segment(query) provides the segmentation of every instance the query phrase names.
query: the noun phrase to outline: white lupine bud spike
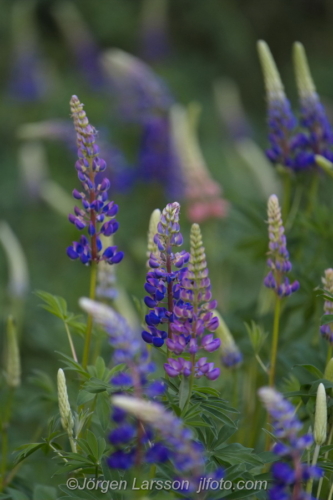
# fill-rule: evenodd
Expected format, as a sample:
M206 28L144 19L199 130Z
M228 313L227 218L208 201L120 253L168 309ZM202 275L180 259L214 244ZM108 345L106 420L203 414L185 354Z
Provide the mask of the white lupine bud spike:
M215 310L214 315L219 319L219 325L215 331L215 336L221 340L220 351L222 355L222 363L225 367L230 368L237 366L242 360L242 355L227 325L220 314Z
M21 384L21 366L19 348L18 344L17 333L14 321L10 315L7 322L7 335L6 358L6 376L8 385L12 388L18 388Z
M327 404L326 393L324 385L320 383L317 390L316 405L315 413L314 432L314 437L316 444L320 446L323 445L326 440L327 432Z
M29 287L29 278L28 267L25 255L22 246L10 227L5 221L0 221L0 241L5 251L8 263L9 271L9 281L8 286L9 292L12 296L20 298L24 296L27 292Z
M304 46L299 42L295 42L293 49L293 56L296 81L300 98L302 99L307 97L312 96L316 93L316 89L311 75L305 51Z
M59 368L58 372L57 377L58 399L59 409L61 419L61 423L64 430L68 432L69 436L72 436L74 424L71 410L68 395L65 375L63 370Z
M160 220L161 216L161 212L159 209L155 209L152 213L150 218L149 225L148 234L147 255L148 260L147 263L147 268L150 269L149 262L149 260L151 253L156 254L158 251L157 245L154 242L154 237L157 232L157 226Z
M164 415L164 413L160 405L158 404L132 397L120 395L121 396L113 396L111 400L114 406L118 407L129 413L133 415L139 419L152 424L156 422L159 422Z
M277 68L269 47L265 41L261 40L257 42L257 47L260 61L264 77L265 86L268 100L273 99L283 100L286 98L283 85Z
M331 382L333 382L333 358L331 358L327 365L325 369L324 376L325 379Z

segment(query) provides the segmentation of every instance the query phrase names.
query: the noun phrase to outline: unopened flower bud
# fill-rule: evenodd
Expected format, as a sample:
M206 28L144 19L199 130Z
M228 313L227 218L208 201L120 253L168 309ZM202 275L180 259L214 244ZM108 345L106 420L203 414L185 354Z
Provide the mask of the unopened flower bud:
M21 382L21 368L19 348L18 344L17 333L14 321L10 315L7 322L7 356L6 376L8 385L12 388L16 388L20 386Z
M314 428L314 437L316 444L320 446L323 445L326 439L327 431L327 406L326 393L324 385L321 382L318 387L316 401L315 419Z

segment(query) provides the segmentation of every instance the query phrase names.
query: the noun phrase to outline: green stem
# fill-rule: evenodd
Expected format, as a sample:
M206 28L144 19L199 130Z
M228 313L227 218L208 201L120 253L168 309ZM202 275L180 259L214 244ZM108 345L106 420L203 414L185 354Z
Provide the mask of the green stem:
M314 466L316 465L319 455L320 449L320 445L316 444L311 465ZM310 496L311 496L313 485L313 478L311 478L308 482L307 484L306 491L309 495Z
M68 338L69 343L72 354L72 356L75 362L78 362L78 360L75 349L74 345L69 328L67 323L65 321L64 324Z
M327 354L326 364L326 366L332 357L333 347L330 343Z
M317 495L316 497L319 499L320 498L320 494L324 478L322 477L319 482L318 486ZM333 433L333 423L332 425L328 439L327 444L328 445L330 445L332 441ZM324 456L325 460L327 460L329 453L328 451L327 451Z
M93 318L91 314L88 315L87 326L84 348L82 365L84 369L87 367L89 359L90 347L92 334ZM96 285L97 275L97 263L92 260L91 267L90 291L89 298L93 301L95 298Z
M4 488L6 483L5 478L7 470L8 448L8 430L11 414L11 410L13 399L14 392L14 388L10 388L9 391L7 401L5 406L3 410L3 416L1 426L2 448L2 452L1 469L0 467L1 475L0 492L2 492Z
M278 349L279 327L280 319L281 305L281 301L280 297L276 296L276 299L274 315L273 334L271 354L271 358L269 376L269 383L270 387L274 386L276 366L276 362Z

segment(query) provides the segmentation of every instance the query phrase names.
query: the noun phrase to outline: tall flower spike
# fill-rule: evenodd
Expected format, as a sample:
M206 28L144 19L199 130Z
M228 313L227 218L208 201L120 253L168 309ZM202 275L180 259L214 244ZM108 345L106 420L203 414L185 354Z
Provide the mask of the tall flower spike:
M227 215L228 203L223 199L221 186L212 179L201 150L197 136L197 124L200 112L200 108L196 103L192 103L187 110L179 105L173 106L171 110L171 123L174 143L176 152L178 156L184 180L184 197L187 204L187 212L189 220L200 223L210 218L223 218Z
M238 366L242 361L243 357L227 325L221 316L217 311L214 311L214 314L218 319L219 324L216 330L216 336L220 339L221 343L220 348L221 355L221 359L222 363L225 368L234 368Z
M273 478L273 486L269 491L269 498L273 500L294 498L296 500L304 500L309 497L305 494L302 486L304 482L321 476L321 470L317 467L307 465L302 463L302 454L313 442L313 437L309 434L299 436L299 432L302 428L302 425L295 413L297 412L294 407L289 401L285 400L281 394L274 389L269 387L263 387L258 391L259 396L271 417L272 420L273 432L277 440L271 451L285 460L275 462L271 470Z
M153 254L157 259L158 255L158 249L156 243L154 243L154 239L155 235L157 232L157 227L161 217L161 212L159 209L155 209L152 213L150 218L149 225L148 233L147 256L148 260L147 262L147 266L148 270L152 270L150 267L149 262L151 254Z
M295 72L300 101L301 125L306 129L307 133L303 135L303 148L308 147L313 156L309 156L309 165L315 165L315 155L321 155L331 161L333 160L333 154L332 150L333 140L333 130L316 90L310 71L304 48L300 42L295 42L293 51Z
M327 434L327 402L326 393L324 385L320 383L317 390L316 403L315 417L314 426L314 437L316 444L320 446L324 444L326 440Z
M87 228L89 239L85 236L81 236L79 242L75 242L67 250L68 256L72 259L80 259L83 264L105 261L109 264L119 263L123 258L123 252L118 252L114 245L103 249L100 235L110 236L116 232L119 225L114 219L118 211L118 206L107 198L107 192L110 187L110 181L105 177L99 182L96 175L106 169L106 162L99 157L99 148L95 142L97 131L90 125L82 104L76 96L72 96L70 103L77 138L78 160L75 165L78 172L78 177L82 184L84 193L74 189L73 196L76 200L81 200L82 208L75 206L74 211L75 215L69 214L69 221L80 230Z
M14 321L12 317L10 316L7 321L7 334L6 357L6 379L9 387L14 388L18 388L21 384L21 365L19 349L18 342L17 333Z
M288 278L284 276L292 270L292 265L289 259L289 254L286 245L286 236L285 238L283 223L278 199L276 195L270 195L268 202L268 222L269 244L269 248L267 264L270 270L264 281L265 286L274 290L280 298L288 296L299 289L299 284L297 280L290 284Z
M323 286L326 291L333 294L333 269L330 268L325 270L325 274L322 280ZM320 326L320 331L324 338L326 338L329 343L333 346L333 323L328 323ZM324 315L333 315L333 301L325 300L324 305Z
M207 357L203 357L196 360L196 355L200 349L210 353L220 348L220 339L214 337L213 332L205 336L205 331L214 332L218 326L218 319L212 311L217 305L216 301L212 300L211 285L208 276L208 268L199 224L192 224L190 237L191 243L190 258L188 268L182 275L180 283L180 290L179 299L174 301L173 315L170 326L171 334L166 341L167 349L177 355L187 351L190 355L190 360L169 358L164 366L167 373L171 378L179 375L190 376L197 378L204 376L211 380L215 380L220 375L220 368L215 368L214 363L207 361Z
M160 381L148 382L148 375L156 369L149 359L147 351L135 332L131 329L124 318L118 314L111 308L105 305L86 298L80 298L80 305L85 311L93 316L95 321L105 329L109 336L110 343L113 348L113 364L125 364L128 370L119 372L109 381L121 390L126 388L133 387L135 396L140 399L143 393L152 398L161 395L165 389L164 383ZM144 452L144 445L154 437L139 424L133 425L129 420L125 412L119 412L117 408L112 415L112 419L116 427L109 436L109 440L115 449L108 458L108 464L111 468L130 469L134 464L139 465L140 460L160 462L165 460L165 449L153 447Z
M60 416L63 429L67 432L71 445L73 452L76 452L76 445L73 434L74 422L70 405L68 395L65 375L63 369L58 370L57 378L58 400Z
M184 428L182 421L169 411L165 410L163 406L157 403L151 403L137 398L122 396L112 396L112 404L124 411L131 413L144 422L150 424L154 430L160 434L170 449L171 453L171 458L177 468L182 474L182 479L187 479L189 484L188 492L194 492L204 476L204 465L205 461L201 446L194 441L194 437L192 433L189 429ZM209 476L213 479L222 478L222 471L219 470Z
M257 46L265 83L267 101L269 137L270 146L266 153L268 157L274 164L279 164L297 170L308 166L309 162L309 154L302 150L303 142L303 137L296 133L297 121L291 109L290 103L286 96L282 82L274 60L267 43L263 41L259 41Z
M157 253L151 252L148 264L151 271L148 271L146 278L145 289L148 294L144 299L145 303L150 310L146 317L147 330L142 332L142 337L145 342L150 343L157 347L161 347L164 343L165 338L171 335L171 323L173 316L174 299L179 299L181 275L187 270L183 266L188 262L189 258L188 252L182 251L174 254L173 248L181 246L183 242L183 238L180 232L179 217L180 207L179 203L175 202L167 205L163 210L157 226L157 231L153 239L154 244L157 246ZM159 325L168 324L168 332L157 328ZM165 298L167 303L164 305Z

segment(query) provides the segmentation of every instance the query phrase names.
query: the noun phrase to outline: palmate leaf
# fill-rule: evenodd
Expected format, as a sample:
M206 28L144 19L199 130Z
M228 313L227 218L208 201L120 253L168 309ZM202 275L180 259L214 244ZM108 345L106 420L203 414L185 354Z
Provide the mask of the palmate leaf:
M16 449L18 452L16 456L15 455L14 463L17 464L25 459L37 451L41 449L43 449L43 451L47 451L49 449L49 445L47 443L43 442L38 442L40 443L34 443L26 444L21 446Z
M44 304L41 305L41 307L64 321L74 317L73 313L68 313L67 308L67 304L64 298L57 296L51 294L47 292L38 290L35 293L38 297L43 300Z
M246 463L256 466L259 466L263 464L262 459L257 455L253 453L253 449L245 447L238 443L232 443L232 444L220 446L214 450L214 456L220 458L224 462L231 465Z

